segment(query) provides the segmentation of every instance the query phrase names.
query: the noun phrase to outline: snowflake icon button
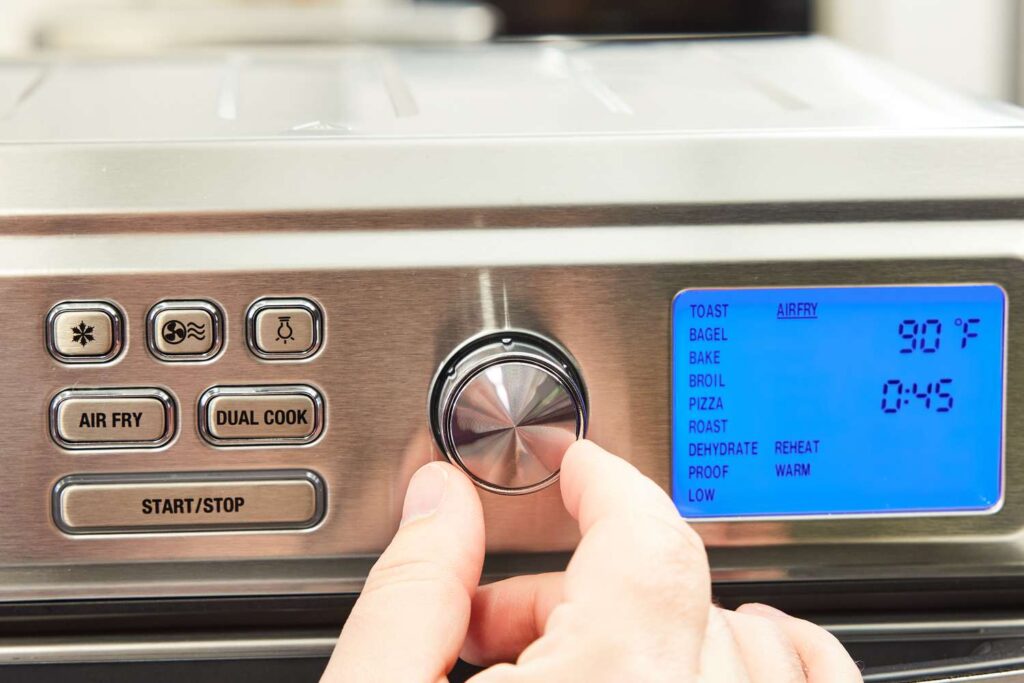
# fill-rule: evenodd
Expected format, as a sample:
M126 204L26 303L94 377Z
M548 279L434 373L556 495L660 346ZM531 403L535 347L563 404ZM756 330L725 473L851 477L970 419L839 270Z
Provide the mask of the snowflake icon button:
M53 356L63 363L102 363L113 359L120 351L122 340L123 320L119 310L104 302L65 302L53 307L47 317L47 346Z

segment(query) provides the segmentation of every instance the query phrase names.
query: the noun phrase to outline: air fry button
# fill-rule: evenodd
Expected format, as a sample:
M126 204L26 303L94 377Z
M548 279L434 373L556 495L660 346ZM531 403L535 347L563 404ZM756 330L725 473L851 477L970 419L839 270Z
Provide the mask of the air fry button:
M321 434L324 424L324 405L322 395L315 389L305 385L273 385L269 386L220 386L209 389L199 399L199 429L204 439L215 446L300 445L315 441Z
M55 441L65 449L152 448L164 445L173 438L176 422L176 404L167 392L154 388L112 388L108 389L68 389L56 395L50 403L50 432Z

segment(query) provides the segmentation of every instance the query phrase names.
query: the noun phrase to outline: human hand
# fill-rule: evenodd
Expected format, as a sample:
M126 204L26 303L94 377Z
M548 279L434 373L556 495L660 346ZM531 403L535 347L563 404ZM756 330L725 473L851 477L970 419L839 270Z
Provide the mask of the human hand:
M714 683L853 683L863 680L858 669L838 641L821 628L763 605L744 605L733 613L711 603L709 568L701 539L682 519L664 491L628 463L585 441L572 445L562 462L561 490L566 509L578 521L582 538L565 572L511 578L478 588L484 552L484 525L477 489L457 469L442 463L427 464L414 475L407 492L400 530L371 572L323 676L322 683L369 682L434 683L443 682L458 656L489 668L473 677L471 683L522 683L630 681Z

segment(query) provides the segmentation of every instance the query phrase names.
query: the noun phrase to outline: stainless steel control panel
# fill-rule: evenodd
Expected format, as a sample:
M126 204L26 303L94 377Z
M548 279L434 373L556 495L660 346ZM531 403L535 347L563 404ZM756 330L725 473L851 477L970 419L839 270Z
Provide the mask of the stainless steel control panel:
M1024 235L1018 222L887 225L899 248L866 241L877 225L587 228L392 234L378 248L354 252L359 233L193 234L160 236L161 258L147 257L134 235L23 239L0 236L0 291L13 318L37 330L32 335L3 328L0 344L17 351L0 383L9 400L0 416L4 516L0 517L0 573L5 600L68 596L294 592L355 589L397 526L405 484L418 466L442 455L431 427L430 392L435 377L465 341L494 333L500 357L503 338L523 329L564 348L586 394L587 436L626 457L667 488L669 480L669 321L672 297L686 287L887 283L993 282L1006 289L1009 308L1006 505L988 516L700 523L718 579L1003 574L1018 571L1017 535L1024 529L1018 395L1021 349L1016 345L1024 291L1022 260L997 255ZM517 497L481 490L488 522L489 574L551 567L578 536L554 485ZM123 345L117 357L104 363L63 362L47 345L49 313L71 293L76 301L105 302L122 315ZM186 362L161 358L148 343L150 310L161 301L206 301L216 306L224 329L221 349L214 358ZM323 324L317 353L304 358L261 358L247 342L252 303L269 298L314 301ZM190 245L199 239L245 257L238 269L213 273L189 266ZM258 270L281 247L291 253L334 253L335 265ZM94 254L99 271L129 262L131 273L72 273L82 252ZM49 262L37 271L13 268L40 241L49 248ZM425 255L426 267L400 268L406 248ZM523 243L535 246L512 263L494 256ZM446 249L458 242L458 264ZM121 248L92 250L93 241ZM586 254L571 250L587 239Z

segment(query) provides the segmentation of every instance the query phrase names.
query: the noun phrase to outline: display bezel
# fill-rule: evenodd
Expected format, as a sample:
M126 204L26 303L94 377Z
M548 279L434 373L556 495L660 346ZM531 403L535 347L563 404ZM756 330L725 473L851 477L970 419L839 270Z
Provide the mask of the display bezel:
M879 288L889 288L996 287L1002 295L1001 394L998 498L990 507L974 510L903 510L888 512L871 511L861 512L759 514L684 517L691 525L724 522L821 521L819 520L916 518L929 517L986 517L998 514L1004 507L1006 499L1007 459L1007 403L1010 297L1006 289L1000 283L988 281L970 282L939 282L889 283L830 284L737 286L691 286L678 290L669 303L669 400L670 444L668 481L669 493L675 505L677 500L675 469L678 438L675 407L676 395L676 327L675 310L678 299L689 291L791 291L832 289L841 290Z

